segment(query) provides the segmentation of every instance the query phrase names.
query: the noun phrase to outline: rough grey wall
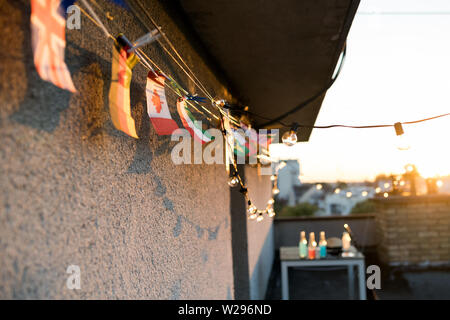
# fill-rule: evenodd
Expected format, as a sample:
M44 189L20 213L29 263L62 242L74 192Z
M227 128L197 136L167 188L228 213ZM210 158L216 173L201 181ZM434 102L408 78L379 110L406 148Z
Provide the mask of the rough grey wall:
M29 0L0 0L0 23L2 27L0 75L0 186L0 298L141 298L162 299L233 298L233 283L229 219L229 194L224 167L211 165L188 165L176 166L171 162L170 151L174 144L169 137L158 137L149 122L145 107L145 80L147 71L139 64L134 71L131 92L132 113L141 139L135 140L114 129L109 118L107 101L110 73L111 43L90 21L83 17L81 30L67 30L66 60L79 93L70 94L40 79L34 69L30 40L30 13ZM197 76L217 95L229 98L227 92L157 1L146 1L149 10L197 72ZM126 11L106 1L96 1L115 17L107 25L113 33L124 32L132 40L142 35L145 31ZM158 45L150 45L145 51L193 93L195 87L166 56ZM81 266L81 290L68 290L65 285L67 267L70 263ZM172 113L177 120L174 95L167 91Z
M250 283L250 299L264 299L271 270L274 258L273 237L273 219L267 217L262 222L248 221L247 226L248 252ZM272 196L272 191L270 177L269 175L258 175L258 169L246 165L245 172L245 177L251 198L259 209L265 209L267 202Z

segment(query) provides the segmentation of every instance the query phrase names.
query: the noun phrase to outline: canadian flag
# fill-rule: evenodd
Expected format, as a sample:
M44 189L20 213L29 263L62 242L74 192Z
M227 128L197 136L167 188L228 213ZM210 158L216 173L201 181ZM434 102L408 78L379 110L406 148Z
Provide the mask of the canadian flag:
M153 125L158 135L171 135L173 131L179 128L175 121L172 118L168 106L165 94L165 90L164 87L166 78L162 75L157 75L151 71L148 74L146 86L147 108L148 114Z

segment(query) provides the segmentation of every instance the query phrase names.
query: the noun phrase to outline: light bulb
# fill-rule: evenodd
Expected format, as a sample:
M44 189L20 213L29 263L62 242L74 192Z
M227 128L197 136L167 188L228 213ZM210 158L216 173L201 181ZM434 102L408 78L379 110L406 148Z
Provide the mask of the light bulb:
M436 180L436 185L439 189L440 188L443 186L443 181L442 180L438 180L437 182Z
M275 212L273 208L268 208L267 211L268 216L272 218L273 217L275 216Z
M336 188L334 192L336 193L334 194L339 194L341 190L339 189L341 188Z
M273 198L271 198L268 202L269 205L275 204L273 203L275 202Z
M279 189L275 187L275 189L274 187L272 191L273 195L275 195L279 194L280 190Z
M286 162L283 161L277 165L276 170L277 172L282 169L287 165Z
M320 190L324 187L320 184L317 184L316 187L317 190Z
M396 143L397 149L402 150L402 151L409 150L411 147L407 137L405 136L403 128L401 123L399 122L398 122L394 124L394 126L397 138L395 139L397 140Z
M258 213L260 214L258 215L256 220L257 222L261 222L264 218L264 217L262 213Z
M408 137L403 134L404 135L397 136L396 139L396 145L397 149L401 151L405 151L411 149L411 145L409 140Z
M249 219L254 220L256 219L258 215L255 213L254 213L250 215L249 218Z
M346 194L347 198L350 198L352 196L352 192L347 192Z
M363 197L365 197L369 194L368 193L367 191L363 191L362 194Z
M226 101L222 99L218 99L220 100L216 100L213 102L217 105L216 106L220 107L224 107L226 105Z
M378 186L375 190L376 193L380 193L381 192L381 188L379 187Z
M272 181L274 181L278 178L274 175L271 175L270 180Z
M250 203L248 208L247 211L247 212L250 216L256 213L257 211L257 210L256 206Z
M235 187L239 185L239 180L237 176L231 176L233 177L229 177L228 181L228 185L231 187Z
M297 142L297 135L295 131L294 130L290 130L290 131L285 132L282 137L282 141L285 145L290 146L292 146L296 144Z
M390 195L386 192L383 194L384 198L388 198L389 196Z

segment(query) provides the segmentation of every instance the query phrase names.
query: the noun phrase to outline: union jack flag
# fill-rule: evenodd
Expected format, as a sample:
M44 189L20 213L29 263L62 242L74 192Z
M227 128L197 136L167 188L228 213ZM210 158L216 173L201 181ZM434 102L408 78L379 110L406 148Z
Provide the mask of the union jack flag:
M34 63L38 73L42 79L48 81L61 88L72 92L76 92L70 73L64 61L65 39L65 14L64 9L67 1L55 0L31 0L31 19L32 45L34 57Z

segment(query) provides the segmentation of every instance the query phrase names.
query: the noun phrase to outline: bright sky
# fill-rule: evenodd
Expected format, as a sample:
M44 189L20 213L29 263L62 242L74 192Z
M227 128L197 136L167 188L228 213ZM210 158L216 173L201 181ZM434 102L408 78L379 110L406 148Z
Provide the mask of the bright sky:
M386 124L415 120L450 112L450 1L442 0L362 0L349 34L347 45L347 57L340 76L326 96L317 120L316 125L341 124L357 125ZM344 180L353 181L371 180L379 173L401 173L405 164L414 162L423 176L450 175L450 116L421 124L404 126L405 136L412 148L407 151L398 151L394 128L370 129L314 129L309 142L290 147L279 145L271 145L271 152L284 158L299 159L303 182Z

